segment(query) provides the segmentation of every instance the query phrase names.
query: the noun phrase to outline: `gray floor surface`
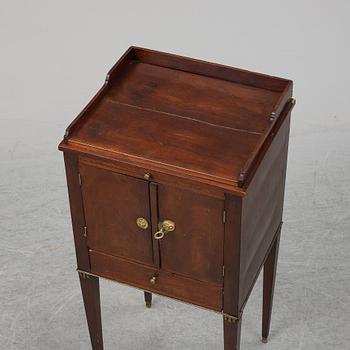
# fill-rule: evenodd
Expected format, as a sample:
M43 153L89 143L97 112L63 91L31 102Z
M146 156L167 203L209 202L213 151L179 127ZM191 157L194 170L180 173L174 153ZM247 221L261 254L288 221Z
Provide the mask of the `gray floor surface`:
M130 43L205 59L294 79L297 105L293 112L283 227L270 341L268 345L260 343L262 295L261 277L258 282L243 315L242 350L350 350L350 174L349 65L350 57L348 43L350 5L348 1L308 2L297 0L287 7L273 1L239 2L201 2L200 8L193 2L171 2L157 1L153 8L149 2L94 2L80 0L53 2L38 0L31 1L0 1L0 40L1 46L0 83L0 350L87 350L90 346L76 267L62 155L56 149L67 125L99 88L107 71ZM105 349L156 350L210 350L223 349L222 320L219 315L161 297L155 297L152 310L145 308L141 291L107 281L101 281L101 291Z

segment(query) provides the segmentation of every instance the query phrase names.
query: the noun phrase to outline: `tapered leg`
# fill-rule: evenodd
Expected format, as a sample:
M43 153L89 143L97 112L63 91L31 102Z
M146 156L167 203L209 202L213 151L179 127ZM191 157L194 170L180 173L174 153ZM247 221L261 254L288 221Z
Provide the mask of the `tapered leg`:
M100 300L99 283L99 279L96 277L82 273L79 273L81 287L84 303L86 315L90 336L90 338L93 350L103 350L102 326L101 317Z
M274 292L276 274L278 257L280 237L280 233L278 233L277 237L274 243L267 259L264 265L264 270L263 293L263 307L262 330L262 342L267 343L270 327L272 309Z
M148 292L145 291L144 293L144 297L146 305L146 307L151 308L152 302L152 293Z
M240 349L241 329L241 323L242 323L241 319L237 320L238 321L230 322L224 319L224 350L238 350Z

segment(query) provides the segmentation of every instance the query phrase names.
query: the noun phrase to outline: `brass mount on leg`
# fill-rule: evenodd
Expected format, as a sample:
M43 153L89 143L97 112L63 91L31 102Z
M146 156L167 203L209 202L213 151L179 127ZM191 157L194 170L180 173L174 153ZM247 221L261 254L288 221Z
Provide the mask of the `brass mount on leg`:
M229 323L233 323L237 322L241 319L242 315L242 310L238 316L236 316L230 315L226 313L223 312L224 321L227 321Z
M84 279L89 279L90 277L91 276L87 273L82 271L78 271L80 277L82 277Z

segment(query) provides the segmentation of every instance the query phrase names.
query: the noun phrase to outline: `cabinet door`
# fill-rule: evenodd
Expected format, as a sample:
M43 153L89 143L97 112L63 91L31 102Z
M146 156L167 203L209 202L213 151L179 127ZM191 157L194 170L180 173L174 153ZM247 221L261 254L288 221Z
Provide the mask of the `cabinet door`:
M214 198L169 186L159 185L158 190L159 221L168 220L175 222L175 230L166 234L160 241L161 263L162 269L181 274L191 278L214 283L222 283L223 253L224 229L223 217L224 207L224 201L219 199Z
M95 167L90 165L80 164L80 171L82 179L82 189L85 217L87 227L88 239L88 245L90 249L126 258L148 264L153 264L152 243L152 236L150 224L149 197L149 187L148 182ZM147 220L148 224L148 228L144 229L140 228L136 222L138 218L143 218Z

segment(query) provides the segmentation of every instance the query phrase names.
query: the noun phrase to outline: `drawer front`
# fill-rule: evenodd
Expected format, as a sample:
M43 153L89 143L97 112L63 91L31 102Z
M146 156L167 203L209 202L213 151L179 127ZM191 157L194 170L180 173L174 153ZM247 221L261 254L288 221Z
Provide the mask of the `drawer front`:
M203 281L215 283L222 283L223 277L223 258L224 224L223 220L224 208L224 201L219 199L207 196L170 186L158 185L158 193L159 221L167 220L172 220L176 225L175 230L166 234L160 241L161 263L162 269L180 274Z
M90 252L91 272L96 275L117 281L123 283L145 290L187 302L217 311L222 311L222 287L217 284L203 282L195 280L162 270L158 270L152 267L143 265L120 258L92 250Z
M150 221L149 196L149 183L145 181L81 163L80 166L80 172L82 180L82 191L84 210L87 229L87 240L89 249L105 252L109 254L128 258L142 263L151 265L153 264L152 241L152 235ZM140 227L137 223L137 218L143 218L144 227Z

